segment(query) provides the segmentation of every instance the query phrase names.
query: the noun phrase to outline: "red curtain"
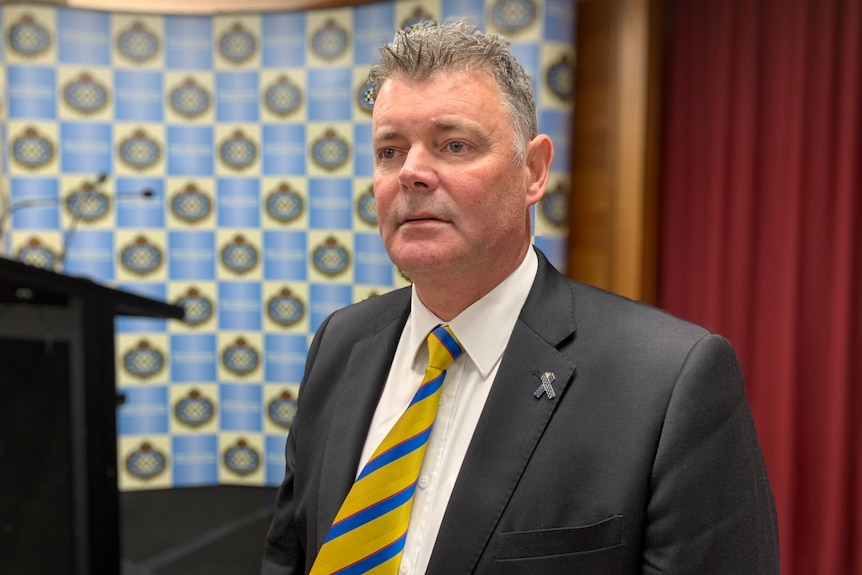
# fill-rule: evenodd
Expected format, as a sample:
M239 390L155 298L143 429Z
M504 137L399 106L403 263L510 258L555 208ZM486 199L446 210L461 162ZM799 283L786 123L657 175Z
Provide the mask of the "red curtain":
M862 230L862 0L675 0L670 7L663 134L660 306L728 336L739 354L779 513L783 575L862 575Z

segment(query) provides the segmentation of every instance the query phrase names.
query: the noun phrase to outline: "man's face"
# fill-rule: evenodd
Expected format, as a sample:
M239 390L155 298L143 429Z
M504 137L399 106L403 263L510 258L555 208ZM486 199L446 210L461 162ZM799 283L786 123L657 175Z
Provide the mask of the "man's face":
M535 185L528 162L516 166L513 148L514 134L493 78L485 73L441 73L417 84L396 76L384 82L375 100L372 125L375 160L373 184L381 236L392 260L417 282L423 274L467 274L471 277L505 277L517 264L530 242L529 207L540 199L545 185Z

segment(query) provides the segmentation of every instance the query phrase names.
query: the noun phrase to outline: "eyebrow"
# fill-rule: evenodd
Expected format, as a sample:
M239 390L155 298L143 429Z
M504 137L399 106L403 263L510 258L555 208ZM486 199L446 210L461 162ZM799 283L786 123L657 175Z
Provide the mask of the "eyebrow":
M458 130L462 130L471 138L484 142L488 141L488 136L480 127L471 122L460 122L441 120L434 123L435 128L440 132L444 134ZM392 129L384 129L375 134L372 138L372 144L376 146L399 138L399 131Z

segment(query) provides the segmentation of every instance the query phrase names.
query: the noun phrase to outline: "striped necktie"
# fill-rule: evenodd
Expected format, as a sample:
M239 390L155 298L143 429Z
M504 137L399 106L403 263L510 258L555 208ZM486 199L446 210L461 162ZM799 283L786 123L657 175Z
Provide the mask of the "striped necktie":
M422 383L408 407L378 447L355 480L330 529L311 570L311 575L355 575L369 573L380 575L397 573L405 542L416 483L438 406L441 387L448 367L463 351L448 326L438 326L428 336L429 363Z

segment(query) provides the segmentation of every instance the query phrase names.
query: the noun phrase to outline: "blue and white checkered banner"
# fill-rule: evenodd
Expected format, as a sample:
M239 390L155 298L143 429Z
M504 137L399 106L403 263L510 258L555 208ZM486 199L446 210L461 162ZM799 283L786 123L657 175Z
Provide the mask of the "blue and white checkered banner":
M3 255L180 305L187 311L184 321L120 318L117 325L117 383L126 400L118 415L120 486L125 490L222 484L278 485L282 479L284 442L291 425L309 341L324 317L340 307L408 284L389 260L377 232L372 183L371 119L366 79L379 45L392 39L396 29L424 20L472 19L480 28L505 35L535 81L541 131L551 136L557 149L547 195L535 210L535 241L561 269L565 267L574 56L575 4L569 0L410 0L322 10L204 16L117 13L33 4L11 4L0 7L4 43L0 44L0 133L3 141L0 202Z

